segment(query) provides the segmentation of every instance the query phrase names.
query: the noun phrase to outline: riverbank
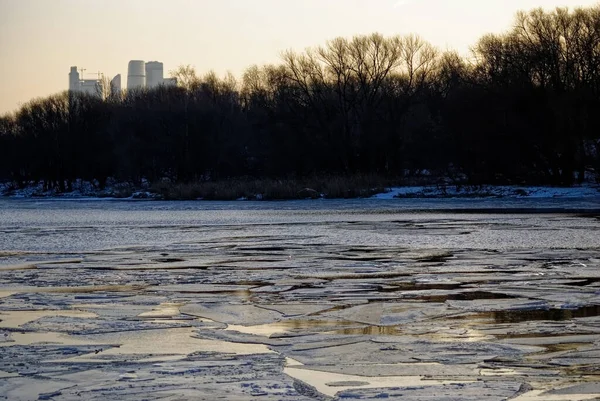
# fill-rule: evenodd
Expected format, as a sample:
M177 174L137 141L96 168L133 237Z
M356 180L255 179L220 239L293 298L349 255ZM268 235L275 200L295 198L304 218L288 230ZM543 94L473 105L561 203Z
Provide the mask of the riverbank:
M165 180L153 183L143 181L139 184L110 181L103 189L91 182L79 180L72 184L70 190L62 191L55 188L49 189L42 183L33 183L22 188L18 188L9 183L0 183L0 196L20 198L64 198L68 199L95 198L173 200L266 200L335 199L371 198L380 199L407 198L585 198L600 197L600 184L590 181L583 184L569 187L536 186L520 185L470 185L446 183L433 184L431 179L394 180L371 175L362 176L330 176L298 180L252 179L236 179L224 181L210 181L191 183L175 183Z
M365 198L376 194L388 192L397 181L373 175L357 175L355 176L326 176L301 179L266 179L244 178L216 181L201 181L190 183L178 183L166 179L151 183L144 180L136 184L111 180L102 188L93 182L78 180L71 184L69 190L62 191L57 188L48 188L42 183L32 183L20 189L11 183L0 183L0 196L24 198L55 198L97 198L179 200L285 200L330 198Z

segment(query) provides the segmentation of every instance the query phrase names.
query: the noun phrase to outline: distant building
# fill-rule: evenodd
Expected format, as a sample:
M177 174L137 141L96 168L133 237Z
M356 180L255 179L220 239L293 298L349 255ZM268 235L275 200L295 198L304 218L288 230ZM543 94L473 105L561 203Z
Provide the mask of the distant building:
M164 68L162 62L154 61L146 62L142 60L132 60L128 62L127 81L127 89L132 90L146 88L155 88L161 85L168 86L177 86L177 78L164 78ZM69 91L79 92L106 97L108 93L102 93L107 85L100 78L101 73L98 73L98 79L84 79L76 66L71 66L69 76ZM121 95L122 87L122 78L119 73L110 82L110 95L114 96Z
M80 92L85 93L89 95L95 95L100 96L101 94L101 87L100 83L98 79L82 79L80 82Z
M138 89L146 87L146 75L145 62L142 60L130 60L128 66L128 70L127 89L130 90Z
M122 89L121 74L117 74L111 81L110 84L111 96L116 97L117 97L121 95Z
M76 66L72 66L70 69L69 78L69 90L72 91L79 91L81 85L80 80L79 73Z
M177 83L176 79L172 78L164 78L164 67L162 62L156 61L145 62L142 60L130 60L128 68L128 78L127 87L128 89L145 88L152 89L162 85L171 86L175 86Z
M173 77L174 78L167 78L163 79L163 85L168 87L172 87L177 86L177 78Z
M155 61L145 63L146 81L146 88L153 88L157 87L162 84L164 80L163 75L163 63Z
M85 93L90 95L94 95L101 96L101 84L99 79L84 79L80 78L80 75L76 66L72 66L70 70L69 77L69 90L75 92Z

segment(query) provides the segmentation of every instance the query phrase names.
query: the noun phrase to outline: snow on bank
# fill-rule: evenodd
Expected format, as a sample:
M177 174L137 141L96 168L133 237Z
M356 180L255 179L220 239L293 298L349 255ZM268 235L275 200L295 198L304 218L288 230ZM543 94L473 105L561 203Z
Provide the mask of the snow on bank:
M371 199L418 198L485 198L489 197L504 198L535 198L539 199L558 198L600 198L600 185L588 183L580 186L568 187L518 186L456 186L452 185L408 186L390 188L387 192L374 195ZM145 182L140 189L129 184L112 182L103 189L89 182L78 180L72 187L73 191L65 192L59 192L55 190L45 190L42 184L33 184L21 189L16 189L7 183L0 183L0 195L15 198L81 199L161 199L160 195L148 190L149 185ZM258 194L254 198L241 198L237 200L262 200L262 194ZM325 197L321 193L320 198Z
M479 187L457 186L417 186L395 187L385 193L374 195L373 198L378 199L409 198L467 198L502 197L525 198L581 198L600 197L600 186L596 185L582 185L584 186L566 187L517 186L483 186Z
M148 184L144 183L142 188L136 188L129 184L125 183L110 182L105 188L99 189L97 184L81 180L77 180L72 185L72 190L67 192L61 192L55 189L44 189L43 183L32 184L22 188L16 188L10 183L0 183L0 196L4 196L14 198L37 198L64 199L86 199L90 200L103 199L158 199L158 195L147 190Z

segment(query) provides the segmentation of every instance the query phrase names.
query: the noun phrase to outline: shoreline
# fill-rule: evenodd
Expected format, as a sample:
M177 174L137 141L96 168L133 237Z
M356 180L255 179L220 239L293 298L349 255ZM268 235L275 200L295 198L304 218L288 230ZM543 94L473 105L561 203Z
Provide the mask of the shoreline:
M279 181L275 185L282 188L272 188L273 181L269 181L267 186L261 188L260 181L245 182L244 181L225 182L163 186L159 187L147 185L137 187L129 184L117 183L102 190L93 188L92 184L85 182L80 183L72 192L62 192L51 190L44 191L42 184L28 186L21 189L14 189L8 184L0 184L0 197L15 199L114 200L207 201L268 201L338 199L377 199L381 200L402 199L534 199L567 198L580 199L600 197L600 184L588 183L567 187L527 185L485 185L475 186L455 184L449 185L397 185L373 187L356 187L349 189L336 188L334 193L321 191L289 181Z

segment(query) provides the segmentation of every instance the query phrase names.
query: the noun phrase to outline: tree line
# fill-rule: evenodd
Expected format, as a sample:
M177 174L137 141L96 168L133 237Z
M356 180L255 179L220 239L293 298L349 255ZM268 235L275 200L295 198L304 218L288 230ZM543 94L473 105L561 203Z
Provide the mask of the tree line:
M249 67L239 80L230 74L221 78L212 72L200 77L192 67L181 66L172 74L178 78L178 86L126 92L121 95L93 96L68 91L28 102L14 113L0 117L0 178L21 185L42 181L47 186L66 191L75 179L95 180L102 187L108 178L133 182L168 178L176 182L229 179L234 177L299 178L322 174L374 174L397 178L426 169L441 176L462 176L473 184L514 183L570 185L583 178L586 169L600 169L600 6L546 11L540 9L518 13L511 29L505 33L484 35L472 48L472 57L465 58L452 51L441 52L416 35L386 37L376 34L334 39L301 52L285 51L279 64Z

